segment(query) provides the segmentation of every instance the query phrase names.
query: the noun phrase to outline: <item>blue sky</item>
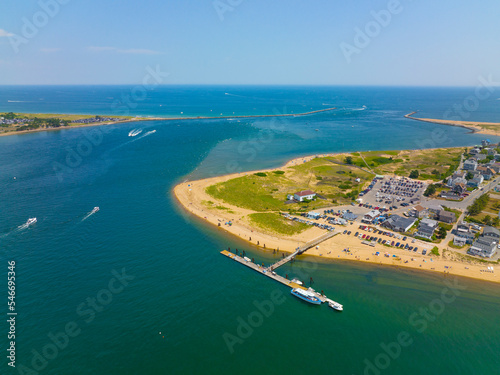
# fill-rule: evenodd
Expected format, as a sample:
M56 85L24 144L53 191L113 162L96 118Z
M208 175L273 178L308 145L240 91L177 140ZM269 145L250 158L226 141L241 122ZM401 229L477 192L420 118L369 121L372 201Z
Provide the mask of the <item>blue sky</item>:
M496 0L484 0L477 2L458 0L383 0L308 1L304 0L169 0L118 1L100 0L2 0L0 7L0 84L124 84L141 82L148 66L160 66L161 70L170 74L163 84L223 84L388 85L475 86L480 75L500 81L500 3ZM53 4L47 8L41 4Z

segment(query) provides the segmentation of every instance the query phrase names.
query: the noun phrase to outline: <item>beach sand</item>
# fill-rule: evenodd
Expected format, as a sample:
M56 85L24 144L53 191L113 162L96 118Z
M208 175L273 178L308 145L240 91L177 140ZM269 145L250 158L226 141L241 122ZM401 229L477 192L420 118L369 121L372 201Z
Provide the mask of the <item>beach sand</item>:
M267 172L278 169L273 169L240 173L180 183L174 189L174 195L184 209L211 224L248 242L269 250L277 249L281 251L292 252L298 247L324 234L325 230L316 227L312 227L297 235L288 236L267 232L250 224L244 216L256 212L250 210L234 206L216 199L206 193L205 189L209 186L237 177L258 172ZM361 240L352 236L358 229L358 222L343 228L352 231L352 235L339 234L321 244L316 248L309 249L305 254L326 258L366 262L392 266L423 270L467 277L494 282L500 282L500 277L494 272L487 271L489 264L461 260L447 252L445 256L423 255L378 244L373 247L362 244ZM316 156L310 156L292 159L278 170L301 163L305 160L310 160ZM435 245L419 241L411 245L417 245L421 251L423 248L430 249ZM228 208L233 213L217 209L217 204ZM376 251L380 252L380 256L373 255ZM350 253L342 251L349 247ZM389 253L391 257L385 257L384 253ZM232 226L226 225L231 220ZM493 265L496 270L498 265ZM398 256L399 260L392 255ZM359 231L364 234L368 232Z
M404 116L407 118L419 121L439 124L442 125L456 126L466 128L472 131L473 133L484 134L499 136L500 134L500 123L470 121L443 120L439 119L421 118L411 117L415 112Z

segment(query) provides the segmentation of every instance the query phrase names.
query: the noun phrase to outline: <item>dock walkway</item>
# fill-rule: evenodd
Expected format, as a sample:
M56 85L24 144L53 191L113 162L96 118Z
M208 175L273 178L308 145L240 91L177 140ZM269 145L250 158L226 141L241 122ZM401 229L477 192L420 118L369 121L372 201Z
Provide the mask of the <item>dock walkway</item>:
M322 242L326 241L327 239L331 238L341 232L333 231L334 232L329 232L322 235L314 239L300 247L293 253L273 264L266 269L272 271L294 259L298 255L303 253L309 249L316 246Z
M256 264L251 261L248 261L241 257L230 252L226 250L222 250L221 254L226 256L235 261L248 267L261 274L262 274L291 288L299 288L305 290L309 290L301 285L295 283L279 275L272 271L269 271L268 269ZM316 297L320 299L322 303L327 301L328 299L327 297L315 291L308 289L315 294Z

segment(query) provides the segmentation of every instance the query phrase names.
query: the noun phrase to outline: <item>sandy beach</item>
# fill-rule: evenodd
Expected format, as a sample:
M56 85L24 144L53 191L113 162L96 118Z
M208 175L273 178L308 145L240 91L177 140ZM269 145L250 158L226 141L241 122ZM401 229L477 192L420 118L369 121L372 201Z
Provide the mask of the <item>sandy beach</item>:
M455 126L466 128L470 130L474 133L483 134L493 135L497 136L500 135L500 123L470 121L440 120L442 119L419 118L411 116L417 112L414 112L404 116L407 118L418 121L440 124L442 125ZM498 128L498 130L493 128Z
M296 235L286 236L265 231L249 223L246 216L254 211L234 206L225 202L219 201L206 193L205 189L209 186L237 177L252 173L273 171L279 168L221 176L193 181L188 181L178 184L174 189L174 194L181 206L186 210L220 229L239 237L244 240L268 250L278 250L288 252L292 252L298 247L322 235L325 231L316 227L312 227ZM405 250L378 244L373 247L362 244L361 240L352 235L358 230L359 223L355 223L344 228L352 231L351 235L339 234L321 244L316 248L308 250L305 254L324 258L341 259L423 270L478 279L493 282L500 282L500 277L486 268L492 265L473 261L459 259L450 252L442 254L438 257L428 254L424 256ZM317 156L326 156L326 154L317 155L292 159L279 169L283 170L290 166L296 165ZM416 240L415 245L422 249L430 249L435 245ZM217 205L222 205L229 210L218 209ZM373 255L377 252L381 252L379 256ZM231 220L232 225L226 225ZM349 248L349 253L343 250ZM388 252L388 257L383 255ZM493 265L496 270L498 265Z

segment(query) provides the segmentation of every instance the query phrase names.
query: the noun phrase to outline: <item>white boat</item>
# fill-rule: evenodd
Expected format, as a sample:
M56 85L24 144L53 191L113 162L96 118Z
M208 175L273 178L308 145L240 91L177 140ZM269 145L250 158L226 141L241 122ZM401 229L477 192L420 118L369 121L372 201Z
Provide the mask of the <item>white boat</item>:
M244 255L243 259L248 262L251 262L251 259L245 256Z
M130 137L134 137L141 133L142 131L142 129L134 129L130 131L128 135Z
M100 208L96 206L96 208L95 206L91 212L92 214L97 212L101 209Z
M343 305L340 304L334 301L330 300L329 299L328 305L333 309L339 311L343 311Z
M308 290L298 289L300 288L296 288L292 289L291 294L309 303L319 305L321 304L321 300L312 292Z
M299 280L295 278L291 280L291 282L299 285L303 285L303 283Z
M35 218L29 218L26 223L27 227L28 226L37 222L37 219Z

